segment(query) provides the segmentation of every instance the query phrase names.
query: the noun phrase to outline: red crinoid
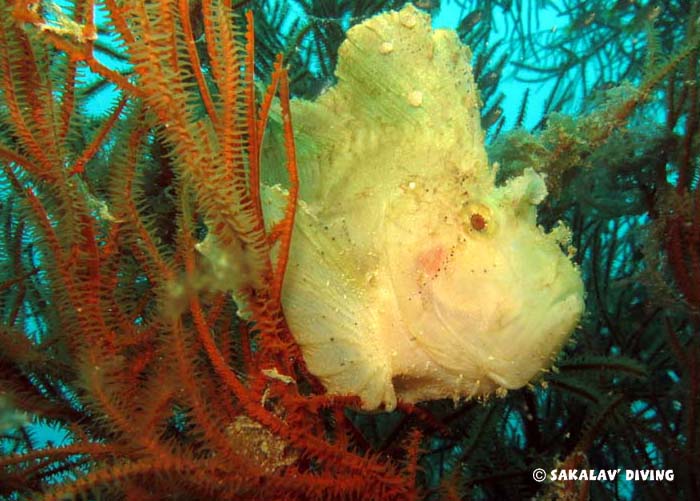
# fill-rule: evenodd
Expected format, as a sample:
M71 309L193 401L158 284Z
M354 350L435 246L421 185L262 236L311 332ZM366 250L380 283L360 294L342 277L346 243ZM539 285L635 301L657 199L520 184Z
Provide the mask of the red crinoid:
M0 145L0 165L11 184L12 197L22 204L25 222L11 227L19 243L32 240L32 253L40 255L40 274L29 267L30 260L17 254L15 279L0 285L4 288L20 285L45 303L40 322L13 315L12 325L0 332L2 389L18 407L58 424L69 433L71 445L30 451L21 446L0 461L0 495L61 499L99 490L103 495L129 499L347 499L415 499L420 433L406 429L389 456L372 454L344 410L353 399L326 396L306 370L299 351L285 324L280 298L298 191L286 69L278 57L268 90L259 105L255 97L252 15L240 16L227 1L147 0L103 1L113 37L119 40L133 72L121 74L95 56L94 0L76 0L69 15L33 2L0 3L0 95L14 143ZM287 154L288 197L282 220L267 232L260 197L260 149L274 94L278 93ZM169 247L158 240L154 220L137 188L146 166L162 161L153 154L153 144L165 144L167 160L175 173L171 201L177 214ZM224 254L244 258L238 291L250 315L249 323L236 320L234 305L225 287L215 287L194 247L203 221ZM85 118L78 73L83 66L114 85L119 98L111 113L96 127ZM89 141L81 141L87 129L97 130ZM102 171L101 185L91 176L94 169ZM32 340L24 333L40 331Z
M695 309L700 310L700 190L696 189L692 195L692 200L690 204L690 210L684 213L671 215L666 221L666 249L668 261L676 285L687 302Z

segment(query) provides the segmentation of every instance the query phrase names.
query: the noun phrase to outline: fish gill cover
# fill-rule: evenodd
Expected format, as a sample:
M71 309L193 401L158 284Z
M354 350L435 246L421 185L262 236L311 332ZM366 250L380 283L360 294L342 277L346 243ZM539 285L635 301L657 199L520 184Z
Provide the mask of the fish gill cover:
M0 495L9 499L122 499L394 499L668 497L698 498L700 279L698 32L699 2L413 2L236 2L39 2L2 0L0 15L0 163L2 167L0 411ZM534 468L674 469L674 482L534 482ZM511 73L523 83L522 103L512 114L505 110L503 89ZM456 31L432 31L427 17L454 8ZM548 84L540 117L532 118L536 88L526 83ZM62 430L64 443L41 442L47 426ZM556 29L537 30L545 12L559 15ZM105 95L114 101L101 113L94 106Z

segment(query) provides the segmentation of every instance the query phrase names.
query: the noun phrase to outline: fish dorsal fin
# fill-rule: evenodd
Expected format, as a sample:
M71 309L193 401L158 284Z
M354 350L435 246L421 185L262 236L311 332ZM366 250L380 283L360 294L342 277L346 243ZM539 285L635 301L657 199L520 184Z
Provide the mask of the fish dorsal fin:
M390 191L419 177L471 177L470 182L490 175L485 150L479 115L479 98L469 61L472 55L452 31L432 30L429 16L409 5L402 10L375 17L350 29L339 51L339 60L336 72L338 83L313 102L297 101L293 104L293 117L301 172L302 198L311 204L350 210L358 204L379 206Z

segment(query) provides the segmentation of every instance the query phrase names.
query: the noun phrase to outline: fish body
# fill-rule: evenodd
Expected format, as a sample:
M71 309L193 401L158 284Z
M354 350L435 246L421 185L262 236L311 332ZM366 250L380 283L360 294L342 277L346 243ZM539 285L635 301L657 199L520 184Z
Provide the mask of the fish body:
M479 115L479 98L469 62L472 55L451 30L432 30L429 17L409 5L399 12L386 12L350 29L339 53L338 83L313 102L295 101L292 106L301 188L282 296L285 317L311 371L332 394L359 395L364 409L394 409L398 400L411 403L430 399L472 397L524 386L550 364L576 326L584 308L583 287L579 272L562 249L567 231L562 227L548 234L536 224L536 207L548 194L542 176L530 169L499 187L495 183L496 167L488 164ZM282 188L267 188L268 218L285 197Z

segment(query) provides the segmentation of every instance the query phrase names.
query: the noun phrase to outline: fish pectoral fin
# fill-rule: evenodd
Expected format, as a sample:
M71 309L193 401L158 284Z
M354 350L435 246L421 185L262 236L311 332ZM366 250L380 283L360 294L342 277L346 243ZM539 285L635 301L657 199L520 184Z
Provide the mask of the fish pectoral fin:
M388 356L380 338L372 294L358 285L359 280L354 277L352 260L342 254L342 246L317 229L314 220L302 212L295 228L290 259L285 277L282 300L285 316L295 338L302 350L308 369L319 378L331 394L360 396L363 409L371 410L382 407L394 409L396 402Z

